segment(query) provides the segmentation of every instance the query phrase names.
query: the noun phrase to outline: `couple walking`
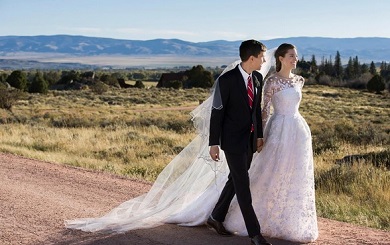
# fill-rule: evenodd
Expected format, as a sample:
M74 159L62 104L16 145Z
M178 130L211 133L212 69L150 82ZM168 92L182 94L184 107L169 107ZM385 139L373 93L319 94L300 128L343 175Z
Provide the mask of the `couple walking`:
M290 44L282 44L274 52L269 50L261 43L255 40L248 40L241 43L239 50L241 60L228 66L216 81L213 94L192 112L194 124L199 135L164 168L148 193L125 202L115 208L103 217L79 219L65 222L67 227L87 231L108 231L123 232L134 229L154 227L166 223L174 223L187 226L206 224L220 235L229 236L234 234L249 236L252 244L271 244L263 236L274 237L297 242L312 242L318 237L317 219L315 205L313 161L310 129L298 110L301 99L304 80L301 76L291 73L296 67L298 59L296 47ZM276 72L268 76L263 85L263 80L270 68L272 55L276 63Z

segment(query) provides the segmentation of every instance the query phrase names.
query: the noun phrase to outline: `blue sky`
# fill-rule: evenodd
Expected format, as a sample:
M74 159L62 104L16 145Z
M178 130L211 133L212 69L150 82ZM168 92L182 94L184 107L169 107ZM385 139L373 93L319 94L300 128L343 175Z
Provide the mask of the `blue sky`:
M234 41L248 39L266 40L276 38L282 38L303 36L318 37L390 37L390 0L269 0L265 1L257 0L141 0L136 1L132 0L0 0L0 36L15 35L23 36L64 34L136 40L147 40L161 38L178 38L186 41L199 42L217 40L225 40Z

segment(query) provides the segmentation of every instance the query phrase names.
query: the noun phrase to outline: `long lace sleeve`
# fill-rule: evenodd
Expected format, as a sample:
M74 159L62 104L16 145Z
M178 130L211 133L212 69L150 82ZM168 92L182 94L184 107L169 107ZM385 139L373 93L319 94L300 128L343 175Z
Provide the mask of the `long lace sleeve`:
M266 80L264 85L263 94L262 99L263 97L262 116L262 123L263 131L265 130L266 122L267 122L270 115L271 105L271 99L274 92L272 88L272 79L270 78Z

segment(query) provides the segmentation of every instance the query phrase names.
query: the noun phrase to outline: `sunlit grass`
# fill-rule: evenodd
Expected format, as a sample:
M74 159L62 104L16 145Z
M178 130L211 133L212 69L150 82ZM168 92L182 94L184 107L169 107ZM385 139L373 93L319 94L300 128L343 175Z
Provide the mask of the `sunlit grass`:
M389 161L390 153L388 146L380 146L358 147L343 143L336 151L328 151L316 156L315 157L315 175L317 212L319 216L381 229L390 230L390 213L388 207L390 200L390 171L383 166L379 167L374 166L372 162L363 159L355 162L353 164L347 163L334 164L337 160L342 158L346 155L350 155L354 153L387 152L387 161Z
M139 178L154 181L162 169L194 138L195 134L189 112L208 96L210 90L204 89L174 90L170 89L157 89L151 85L148 89L115 89L98 96L90 91L51 91L46 95L30 94L13 106L13 113L0 109L0 151L12 153L35 159L103 171L133 178ZM390 111L390 98L388 93L380 95L350 89L321 86L305 86L300 110L310 126L313 137L316 189L316 203L319 216L335 219L390 231L388 204L390 200L390 171L382 167L377 167L378 163L375 158L367 158L351 164L337 164L338 160L349 155L374 156L383 152L389 155Z
M180 134L169 130L164 130L154 126L145 127L143 126L137 127L122 125L117 125L110 127L66 128L43 127L36 125L29 125L18 124L14 125L0 125L0 132L1 139L0 151L13 153L31 158L93 169L97 170L101 170L137 178L144 178L148 180L154 180L165 165L190 142L194 135L190 132ZM131 169L144 169L144 173L140 173Z

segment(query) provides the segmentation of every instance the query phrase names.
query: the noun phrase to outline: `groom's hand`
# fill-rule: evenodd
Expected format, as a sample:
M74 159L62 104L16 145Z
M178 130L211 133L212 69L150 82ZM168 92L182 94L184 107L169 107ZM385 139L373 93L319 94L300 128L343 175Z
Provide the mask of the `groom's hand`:
M258 138L257 141L257 152L260 152L262 150L264 143L263 138Z
M210 146L210 148L209 153L211 157L214 161L218 161L220 160L219 155L219 146L217 145L212 145L214 146Z

